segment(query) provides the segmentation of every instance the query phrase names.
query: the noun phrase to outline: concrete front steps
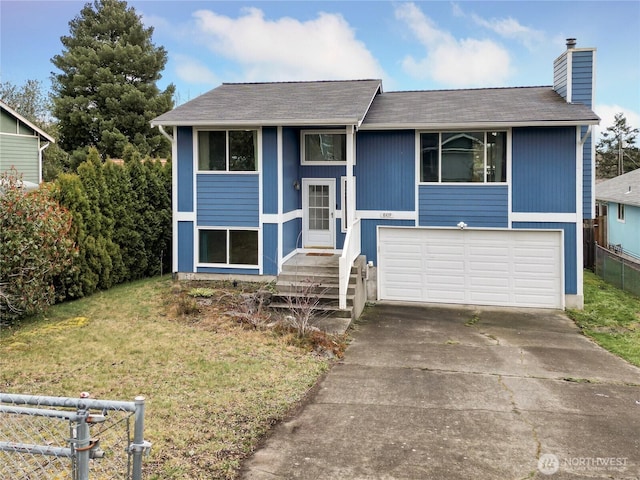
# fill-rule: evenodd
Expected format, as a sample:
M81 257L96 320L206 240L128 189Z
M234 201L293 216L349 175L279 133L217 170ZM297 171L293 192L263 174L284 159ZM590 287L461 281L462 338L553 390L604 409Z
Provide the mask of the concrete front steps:
M271 307L283 311L289 310L291 304L298 308L306 308L317 299L318 303L314 308L315 326L329 333L344 333L355 316L354 302L358 278L358 271L356 267L352 267L347 294L347 309L339 309L339 256L332 254L308 254L302 253L296 255L285 263L275 285L276 291L273 295Z

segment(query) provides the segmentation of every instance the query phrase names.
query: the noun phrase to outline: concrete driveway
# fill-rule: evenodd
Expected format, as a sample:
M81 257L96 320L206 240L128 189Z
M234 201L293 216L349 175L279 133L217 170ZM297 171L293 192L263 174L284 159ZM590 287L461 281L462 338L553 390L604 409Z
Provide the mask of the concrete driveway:
M273 434L245 464L243 479L497 479L640 479L640 371L588 341L561 311L386 305L369 308L353 331L353 339L342 362L335 365L297 415L276 427Z

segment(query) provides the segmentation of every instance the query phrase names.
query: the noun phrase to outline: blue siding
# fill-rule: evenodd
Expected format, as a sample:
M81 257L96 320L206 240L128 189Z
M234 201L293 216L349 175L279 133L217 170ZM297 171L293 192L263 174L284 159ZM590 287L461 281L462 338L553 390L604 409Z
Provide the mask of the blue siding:
M576 225L572 223L559 223L513 222L513 228L530 229L560 229L564 230L564 253L565 275L565 294L577 294L577 259L576 236ZM580 259L580 268L582 268L582 259Z
M367 210L413 211L415 207L415 148L415 134L413 130L401 131L362 132L357 133L357 156L354 174L357 178L356 193L356 204L358 209Z
M341 186L340 177L345 176L346 168L339 165L335 166L316 166L306 165L304 166L300 166L300 174L302 178L318 178L329 179L333 178L336 180L335 185L335 201L336 209L341 209Z
M567 98L567 85L568 81L567 74L567 54L565 51L554 63L554 90L565 99Z
M277 248L278 234L278 224L263 224L263 273L266 275L277 275L278 271L277 270L278 252Z
M283 257L288 255L298 247L302 247L302 240L301 236L302 228L302 219L296 218L283 224Z
M197 179L197 221L199 226L243 226L256 227L259 223L259 195L258 174L198 174Z
M363 219L361 222L361 254L365 255L367 261L373 261L375 266L377 264L377 225L398 226L414 226L414 222L411 220L401 220Z
M419 185L419 226L455 226L461 221L465 222L469 227L508 227L508 187L504 185L497 186L479 185L454 186L449 185Z
M572 213L576 211L576 127L558 127L556 128L513 128L512 145L512 208L514 212L543 212Z
M636 207L631 205L625 205L625 219L624 223L617 220L618 204L613 202L608 202L608 243L614 245L621 245L623 249L640 258L640 207Z
M197 270L198 273L214 273L225 274L248 275L258 275L260 270L256 269L241 269L235 268L213 267L198 267Z
M193 177L194 173L193 144L193 130L189 127L177 127L177 211L182 212L193 212Z
M593 59L593 51L577 51L572 53L572 102L582 103L592 108Z
M283 211L284 213L299 209L301 208L301 192L296 190L292 187L295 181L301 183L301 175L299 170L300 160L299 129L289 128L283 128Z
M278 214L278 176L277 153L277 128L262 128L262 165L263 197L263 213L270 214Z
M193 222L179 221L177 228L178 272L194 272L194 229Z

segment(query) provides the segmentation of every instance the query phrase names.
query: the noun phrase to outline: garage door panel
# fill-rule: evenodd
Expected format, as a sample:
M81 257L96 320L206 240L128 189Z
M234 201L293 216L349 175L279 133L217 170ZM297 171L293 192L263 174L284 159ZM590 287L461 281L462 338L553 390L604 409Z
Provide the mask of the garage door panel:
M379 227L379 253L378 257L379 299L436 302L561 308L563 304L562 247L562 235L559 231L446 229Z
M505 273L509 272L509 267L508 263L503 263L491 262L491 258L487 259L483 259L482 261L469 261L469 268L471 273L476 272L501 272Z
M460 260L460 256L450 260L444 259L432 260L430 259L425 263L425 267L434 272L459 272L464 273L465 269L465 263Z
M447 288L456 287L464 287L465 283L465 276L441 275L437 277L430 275L425 279L424 284L433 289L443 290Z
M509 288L509 279L505 277L487 276L471 276L469 280L469 284L474 290L483 291L491 291L496 287Z

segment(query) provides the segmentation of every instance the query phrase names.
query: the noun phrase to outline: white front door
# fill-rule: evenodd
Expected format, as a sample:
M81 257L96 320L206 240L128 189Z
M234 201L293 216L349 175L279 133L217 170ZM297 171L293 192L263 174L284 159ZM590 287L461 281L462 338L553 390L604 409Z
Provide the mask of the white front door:
M335 244L335 179L302 179L303 197L303 248L334 248Z

